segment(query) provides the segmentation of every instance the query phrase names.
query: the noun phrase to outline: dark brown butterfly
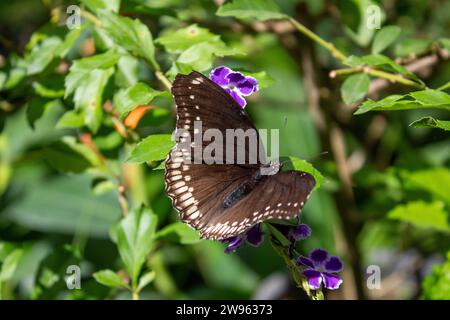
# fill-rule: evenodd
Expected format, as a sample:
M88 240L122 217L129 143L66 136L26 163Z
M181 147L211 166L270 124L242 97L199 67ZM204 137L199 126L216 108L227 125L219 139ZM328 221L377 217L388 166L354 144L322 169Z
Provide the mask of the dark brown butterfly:
M212 163L203 159L203 163L193 163L191 156L194 152L195 143L189 145L188 149L182 147L184 140L183 135L177 135L175 146L170 153L165 164L165 177L166 191L183 222L200 231L202 238L221 240L243 233L256 224L269 219L290 219L296 217L308 198L315 184L314 178L308 173L297 171L279 172L280 166L276 163L267 165L263 157L259 157L256 163L246 161L252 156L248 153L244 164L227 164L224 158L223 164ZM193 136L197 133L193 125L195 121L202 121L202 130L214 128L225 134L226 129L256 129L245 112L224 89L200 73L193 72L188 75L178 74L173 84L172 91L177 107L177 131L184 130ZM261 169L270 167L275 171L273 175L261 175ZM262 143L258 143L258 155L263 149ZM208 145L208 141L201 141L203 147ZM214 156L224 157L225 147L222 153ZM250 153L249 147L245 146L245 152ZM237 143L234 139L226 143Z

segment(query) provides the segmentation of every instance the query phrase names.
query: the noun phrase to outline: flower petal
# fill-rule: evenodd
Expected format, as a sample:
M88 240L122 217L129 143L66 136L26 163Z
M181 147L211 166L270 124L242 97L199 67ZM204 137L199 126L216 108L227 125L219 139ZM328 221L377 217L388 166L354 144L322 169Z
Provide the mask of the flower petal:
M242 95L247 96L259 90L258 83L258 81L254 78L250 76L246 76L248 77L245 77L245 80L238 83L236 87L237 87L239 91Z
M322 274L325 288L333 290L338 289L340 285L343 281L339 276L330 273L324 272Z
M328 253L326 250L318 248L319 249L314 249L314 250L310 252L309 256L310 258L313 262L315 266L320 266L326 261L328 257Z
M248 231L247 230L246 237L247 242L253 246L258 246L263 242L264 234L263 232L260 224L257 224Z
M225 88L225 91L227 91L239 105L243 108L246 106L246 101L236 90L228 89L230 88Z
M308 225L304 224L300 224L294 228L290 229L289 234L289 236L293 238L296 242L297 241L303 240L311 235L311 229Z
M343 264L339 257L335 256L331 256L325 263L324 267L327 272L338 272L342 271L343 267Z
M238 72L232 72L226 75L226 79L229 81L229 84L236 87L237 86L242 82L246 80L246 78L242 73Z
M224 66L220 66L212 70L210 74L210 79L214 82L221 86L226 86L229 84L229 80L225 77L232 72L232 70Z
M310 269L306 269L308 270L303 271L303 275L307 278L310 288L315 290L320 288L322 283L322 274L318 271Z
M302 256L300 256L299 258L298 256L297 262L296 260L297 265L303 265L311 268L314 269L314 264L312 260L306 257Z
M225 253L231 253L238 249L244 242L244 237L234 236L227 239L223 240L223 242L228 243L228 247L225 249Z

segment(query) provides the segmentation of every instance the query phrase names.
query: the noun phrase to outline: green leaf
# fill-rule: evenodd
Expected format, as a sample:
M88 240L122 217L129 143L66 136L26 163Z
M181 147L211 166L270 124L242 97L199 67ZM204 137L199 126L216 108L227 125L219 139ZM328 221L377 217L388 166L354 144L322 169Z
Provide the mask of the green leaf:
M93 238L107 239L108 231L121 214L116 193L110 193L99 196L92 195L91 184L92 177L84 174L75 175L60 175L55 178L38 179L34 176L26 177L26 185L21 184L21 201L13 203L3 217L6 221L13 222L26 228L44 233L57 233L71 236L76 235L87 235Z
M140 291L154 280L155 278L156 273L154 271L150 271L146 273L139 278L139 281L137 290Z
M16 249L10 253L5 259L1 267L0 274L0 282L4 282L10 280L13 276L18 266L20 260L23 254L23 250L21 249Z
M446 131L450 131L450 121L446 121L435 119L432 117L424 117L422 118L417 120L411 123L410 126L417 128L438 128Z
M153 38L148 28L138 19L133 20L129 18L120 16L110 11L101 10L99 14L100 19L102 22L102 26L117 45L122 47L131 52L132 54L145 59L153 69L158 70L159 66L155 60Z
M157 240L165 240L173 242L187 245L188 244L193 244L201 241L198 231L193 229L186 224L181 222L175 222L165 227L157 232L155 238Z
M397 45L395 49L395 55L398 56L403 57L407 57L411 55L419 55L425 53L429 51L431 47L432 41L423 39L405 39Z
M199 71L199 72L207 70L211 68L215 57L221 57L239 54L243 54L238 48L230 48L221 40L219 36L216 36L213 41L203 42L194 45L183 51L177 59L169 72L173 77L178 73L188 73L193 70Z
M97 69L108 69L115 65L122 56L120 53L113 51L108 52L81 59L75 60L70 68L69 74L65 77L65 97L68 97L79 86L84 82L92 70Z
M362 104L358 110L356 110L355 114L361 114L370 111L380 110L385 111L404 110L411 109L434 108L448 110L450 110L450 97L447 93L430 89L417 91L404 95L392 95L378 101L374 101L369 99Z
M125 265L132 280L133 286L134 288L137 284L137 279L146 258L152 247L158 218L151 210L152 209L142 207L132 210L125 218L121 220L119 224L115 229L119 253Z
M129 288L129 286L123 278L121 277L116 273L111 270L107 269L94 272L93 276L97 282L103 285L113 288Z
M27 119L30 125L34 130L35 126L35 122L42 117L47 110L51 108L56 104L60 104L61 103L57 100L49 101L48 100L37 97L30 100L27 105L26 116L27 114Z
M154 134L156 135L151 135L145 138L134 148L128 161L128 162L139 163L156 161L165 159L172 148L175 144L170 134Z
M152 101L154 97L164 94L164 92L155 90L144 83L139 82L125 90L119 92L115 95L114 100L115 106L117 107L118 111L122 118L126 116L129 112L135 108L140 105L145 105Z
M42 72L52 61L56 57L55 53L57 49L62 42L60 38L56 37L49 37L41 42L40 45L34 46L30 54L27 56L26 61L28 62L27 71L27 75L33 75Z
M420 189L429 192L434 196L441 200L446 201L450 206L450 193L448 192L448 188L450 185L450 169L443 167L435 167L437 168L424 169L406 173L404 173L405 187L410 188Z
M88 8L94 11L96 11L104 9L110 10L114 12L118 12L120 7L120 4L121 0L81 0L81 2L85 4Z
M117 71L115 75L115 84L119 87L123 88L127 88L135 84L139 81L139 60L131 55L125 55L121 57L117 64Z
M439 38L439 43L440 43L442 47L449 51L450 51L450 38L441 38L440 40Z
M180 53L193 45L203 42L215 41L218 36L212 33L207 29L199 27L196 23L187 27L179 29L173 32L169 32L161 36L155 40L156 43L161 45L165 48L167 52L172 53Z
M401 32L401 28L397 26L386 26L377 32L374 38L372 46L372 51L371 49L372 54L376 54L380 53L386 49L388 47L397 39Z
M240 19L252 19L262 21L273 19L285 19L286 15L282 13L276 3L271 0L235 0L226 3L219 8L216 13L218 16L227 17L234 17Z
M422 299L441 300L450 300L450 250L447 254L446 261L440 264L433 266L432 273L428 275L423 279L422 286Z
M313 165L306 161L292 156L286 158L288 159L289 163L283 167L287 170L293 170L306 172L312 175L314 178L316 182L315 187L314 185L314 190L318 189L322 184L324 182L324 178L320 172L316 169L313 166ZM281 158L281 161L284 162L284 158Z
M360 46L365 47L369 44L377 28L382 24L385 19L385 14L382 7L376 1L368 0L343 0L338 2L341 15L340 19L345 26L345 31L351 38L354 41ZM374 11L373 8L377 8Z
M341 93L343 100L346 104L351 104L356 102L362 99L367 94L370 84L370 80L369 76L363 73L352 75L346 79L341 87Z
M253 72L255 73L244 72L246 76L251 76L255 78L258 82L258 85L260 89L269 87L274 81L274 80L266 71L263 71L259 72Z
M437 201L433 202L415 201L411 201L404 205L398 205L387 213L389 218L408 222L418 227L427 228L432 228L441 231L450 232L449 218L448 214L444 209L444 203Z
M63 172L81 173L91 167L98 166L100 165L100 161L94 152L86 146L77 142L71 137L67 137L64 139L54 143L44 149L44 154L45 158L54 168Z
M83 111L85 118L85 124L93 133L97 132L102 122L103 116L102 99L103 91L109 78L114 72L113 67L108 69L96 69L91 71L88 76L76 89L74 96L75 107Z
M56 125L56 128L78 128L83 126L84 124L84 120L85 116L82 112L78 112L78 110L70 110L66 112L65 112Z

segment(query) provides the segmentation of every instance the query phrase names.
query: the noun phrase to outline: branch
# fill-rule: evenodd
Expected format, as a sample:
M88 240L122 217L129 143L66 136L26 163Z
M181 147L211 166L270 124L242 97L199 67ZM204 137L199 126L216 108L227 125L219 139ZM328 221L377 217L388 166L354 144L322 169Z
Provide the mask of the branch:
M299 22L292 18L288 16L287 19L295 26L297 30L305 35L315 42L317 43L329 51L334 57L342 62L344 62L347 58L348 57L335 47L333 43L329 42L328 42L313 32L305 26Z

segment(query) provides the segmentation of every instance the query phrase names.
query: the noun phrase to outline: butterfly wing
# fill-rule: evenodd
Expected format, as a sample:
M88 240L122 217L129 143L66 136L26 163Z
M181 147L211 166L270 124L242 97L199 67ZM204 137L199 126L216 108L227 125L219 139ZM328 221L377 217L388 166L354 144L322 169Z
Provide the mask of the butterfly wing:
M291 219L297 217L310 195L315 183L314 178L308 173L297 171L287 171L268 176L247 195L241 199L234 205L229 208L223 209L216 214L211 216L207 224L203 226L200 230L202 237L214 239L223 239L240 234L246 231L256 224L269 219Z
M220 158L222 163L226 163L226 150L230 147L235 151L231 163L237 163L238 147L245 153L245 166L257 167L266 162L264 148L258 133L246 112L242 109L226 91L208 78L197 72L193 72L188 75L178 74L172 86L172 93L174 97L177 108L177 122L176 127L178 131L182 130L189 133L189 137L195 139L195 135L199 133L195 131L195 123L201 121L202 134L204 135L207 129L219 130L223 138L227 136L227 130L232 130L241 129L254 135L256 143L252 145L251 143L243 143L234 139L225 139L222 149L216 154L215 159ZM194 156L195 152L194 148L196 142L194 140L194 144L187 146L190 150L190 155ZM201 139L202 151L210 142L205 139ZM176 143L183 142L183 138L180 134L176 134ZM202 154L203 162L208 161L207 155ZM211 161L206 163L211 165Z

